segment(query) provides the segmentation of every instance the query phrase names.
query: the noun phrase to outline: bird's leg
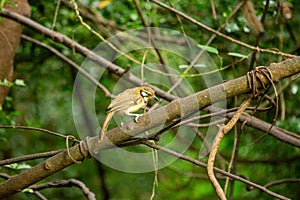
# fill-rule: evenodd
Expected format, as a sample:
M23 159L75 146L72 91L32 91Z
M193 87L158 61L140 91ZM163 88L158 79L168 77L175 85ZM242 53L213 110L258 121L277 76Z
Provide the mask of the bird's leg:
M127 115L131 116L135 116L134 120L137 124L138 121L138 118L143 114L141 114L127 113Z

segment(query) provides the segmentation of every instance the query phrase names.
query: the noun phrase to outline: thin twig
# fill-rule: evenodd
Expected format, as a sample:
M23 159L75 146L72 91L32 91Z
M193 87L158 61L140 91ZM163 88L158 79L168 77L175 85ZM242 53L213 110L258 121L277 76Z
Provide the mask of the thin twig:
M13 158L11 158L3 160L0 161L0 166L6 165L8 164L17 163L30 160L42 158L49 157L53 156L63 151L64 150L54 150L56 151L52 151L46 152L33 154L29 155L21 156Z
M268 183L265 185L263 186L267 188L270 187L277 185L283 184L291 182L292 183L299 183L300 181L300 179L298 178L289 178L285 179L273 181L269 183Z
M258 189L268 194L269 195L279 199L285 200L289 200L289 198L283 196L271 191L266 188L262 186L252 182L239 176L229 173L216 167L213 167L214 171L231 178L244 183L248 185ZM141 143L152 148L159 150L183 160L191 163L196 165L200 167L206 168L207 166L207 164L200 161L184 155L167 148L154 144L146 140L142 140Z
M266 0L262 16L260 21L263 25L264 23L265 17L266 17L269 6L270 0ZM256 53L259 51L254 51L251 57L250 65L249 69L251 70L255 67L254 66L256 59ZM254 47L255 46L259 46L259 42L262 37L263 33L261 33L257 35L255 43ZM281 48L280 50L282 50Z
M57 0L57 3L55 11L53 20L52 24L52 28L50 29L54 30L56 25L57 18L59 9L61 4L61 0Z
M240 139L242 127L240 124L237 124L235 127L235 136L234 143L232 151L232 155L228 166L228 172L230 172L234 174L236 174L236 168L238 156L239 145L240 143ZM230 189L230 198L231 200L233 195L234 189L234 184L235 180L227 178L226 181L226 183L229 183L229 180L231 184ZM224 188L225 193L226 195L226 188Z
M204 29L217 35L218 36L223 38L229 41L237 44L247 48L255 51L259 51L263 53L267 53L271 54L284 56L289 58L293 58L297 56L285 53L279 51L275 51L267 49L262 49L258 47L255 47L253 46L240 41L219 32L205 25L191 17L182 12L179 11L157 0L151 0L151 1L160 6L182 17L191 22Z
M74 186L80 188L85 196L90 200L96 200L95 194L89 190L89 188L82 182L78 180L74 179L71 179L67 180L62 180L50 182L44 183L43 184L30 186L29 188L35 190L39 190L56 187L72 187Z
M81 67L79 66L74 62L57 50L51 46L50 46L31 37L23 34L22 37L22 38L47 49L51 52L53 53L67 63L72 67L74 68L80 73L88 79L93 83L100 89L104 92L107 97L112 98L112 94L110 92L105 86L100 83L93 77Z
M90 26L85 22L80 14L78 7L78 6L75 0L71 0L72 4L73 4L75 13L81 24L89 31L100 39L105 43L109 45L112 49L119 53L120 53L120 55L124 56L135 63L140 64L140 62L132 57L124 53L120 50L113 44L104 38L101 34L96 31Z
M49 200L47 198L38 191L34 191L33 194L34 194L41 200Z
M56 136L66 138L68 137L66 136L56 132L51 131L46 129L34 127L23 126L17 125L19 126L12 126L0 125L0 130L1 128L6 129L20 129L29 130L42 132L50 134ZM70 139L76 142L81 142L78 140L74 137Z

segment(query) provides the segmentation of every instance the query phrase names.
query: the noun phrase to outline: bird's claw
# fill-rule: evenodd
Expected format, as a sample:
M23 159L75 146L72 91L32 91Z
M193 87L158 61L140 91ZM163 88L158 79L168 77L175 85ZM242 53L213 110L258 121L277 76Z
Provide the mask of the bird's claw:
M140 116L141 115L137 115L134 119L135 122L138 123L138 119Z

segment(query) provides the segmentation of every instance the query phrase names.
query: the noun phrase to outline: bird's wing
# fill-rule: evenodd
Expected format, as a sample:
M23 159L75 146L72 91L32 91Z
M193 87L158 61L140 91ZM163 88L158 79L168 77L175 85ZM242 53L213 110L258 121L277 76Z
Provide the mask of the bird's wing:
M119 95L114 99L113 99L111 103L108 107L109 110L107 111L111 112L126 111L124 110L128 109L130 102L130 98L129 100L128 96L119 96Z

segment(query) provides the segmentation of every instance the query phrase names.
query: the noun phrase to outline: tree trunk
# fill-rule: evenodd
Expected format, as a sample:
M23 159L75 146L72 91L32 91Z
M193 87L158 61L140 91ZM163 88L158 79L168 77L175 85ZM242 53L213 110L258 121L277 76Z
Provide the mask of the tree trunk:
M0 21L0 80L2 83L5 79L9 81L13 81L13 61L15 53L21 37L23 26L15 21L5 18ZM5 5L4 7L8 9L29 17L31 13L31 10L27 0L10 0L16 3L16 5ZM2 105L9 91L9 87L0 84L0 106Z

